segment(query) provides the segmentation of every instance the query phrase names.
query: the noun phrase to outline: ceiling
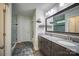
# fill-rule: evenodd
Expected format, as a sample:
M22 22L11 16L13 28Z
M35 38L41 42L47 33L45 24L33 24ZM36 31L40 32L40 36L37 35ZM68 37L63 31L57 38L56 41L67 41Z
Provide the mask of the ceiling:
M15 13L18 14L29 16L33 16L34 11L37 7L38 8L44 11L44 12L48 11L51 7L53 7L55 3L17 3L12 5L15 5L13 6L17 8L15 8Z

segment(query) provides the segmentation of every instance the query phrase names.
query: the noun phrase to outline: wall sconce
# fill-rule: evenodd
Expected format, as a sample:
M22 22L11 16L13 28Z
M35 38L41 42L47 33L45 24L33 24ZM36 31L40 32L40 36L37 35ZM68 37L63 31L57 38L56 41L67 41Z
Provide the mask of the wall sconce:
M50 24L53 24L55 22L50 22Z
M37 20L37 23L41 23L41 21Z
M41 23L40 17L36 22L39 23Z
M37 21L35 20L31 20L34 22L41 23L40 17Z
M35 20L31 20L34 22L41 23L40 17L37 21Z

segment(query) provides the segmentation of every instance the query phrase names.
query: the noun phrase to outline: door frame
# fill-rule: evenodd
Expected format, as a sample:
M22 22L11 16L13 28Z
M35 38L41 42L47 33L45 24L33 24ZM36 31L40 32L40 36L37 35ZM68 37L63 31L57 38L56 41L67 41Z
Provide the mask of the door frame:
M2 35L3 45L4 46L0 47L0 49L3 49L3 51L2 55L5 56L5 17L6 7L4 3L0 3L2 6L2 14L3 12L2 16L3 20L2 18L3 23L2 21L2 29L3 27Z
M6 17L5 19L6 11L6 5L4 3L5 6L3 11L4 15L3 14L4 26L4 31L3 35L4 45L4 57L5 55L5 34L6 36L5 31L5 21Z
M5 3L6 10L5 17L5 35L6 33L5 38L5 56L11 56L11 26L12 22L11 24L12 20L12 3L6 3L8 4Z

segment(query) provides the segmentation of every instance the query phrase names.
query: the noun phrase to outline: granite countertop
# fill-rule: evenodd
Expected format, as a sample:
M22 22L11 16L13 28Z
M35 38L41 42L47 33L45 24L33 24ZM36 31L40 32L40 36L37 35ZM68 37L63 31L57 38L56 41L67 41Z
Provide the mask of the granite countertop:
M61 34L70 35L79 36L79 33L71 32L59 32L55 31L57 32L53 31L47 31L47 33L54 33Z
M79 43L71 41L72 40L61 39L63 38L54 37L49 35L43 34L39 34L39 36L41 36L51 41L64 47L73 51L77 53L79 53Z

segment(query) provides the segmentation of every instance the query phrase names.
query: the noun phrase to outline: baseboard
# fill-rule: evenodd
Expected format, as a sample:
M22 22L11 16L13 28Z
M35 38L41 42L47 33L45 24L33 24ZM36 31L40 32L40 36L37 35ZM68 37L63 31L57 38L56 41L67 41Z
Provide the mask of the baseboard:
M18 41L20 42L15 42L17 43L28 42L33 42L31 41Z
M38 50L40 49L36 50L33 48L33 53L40 51Z

